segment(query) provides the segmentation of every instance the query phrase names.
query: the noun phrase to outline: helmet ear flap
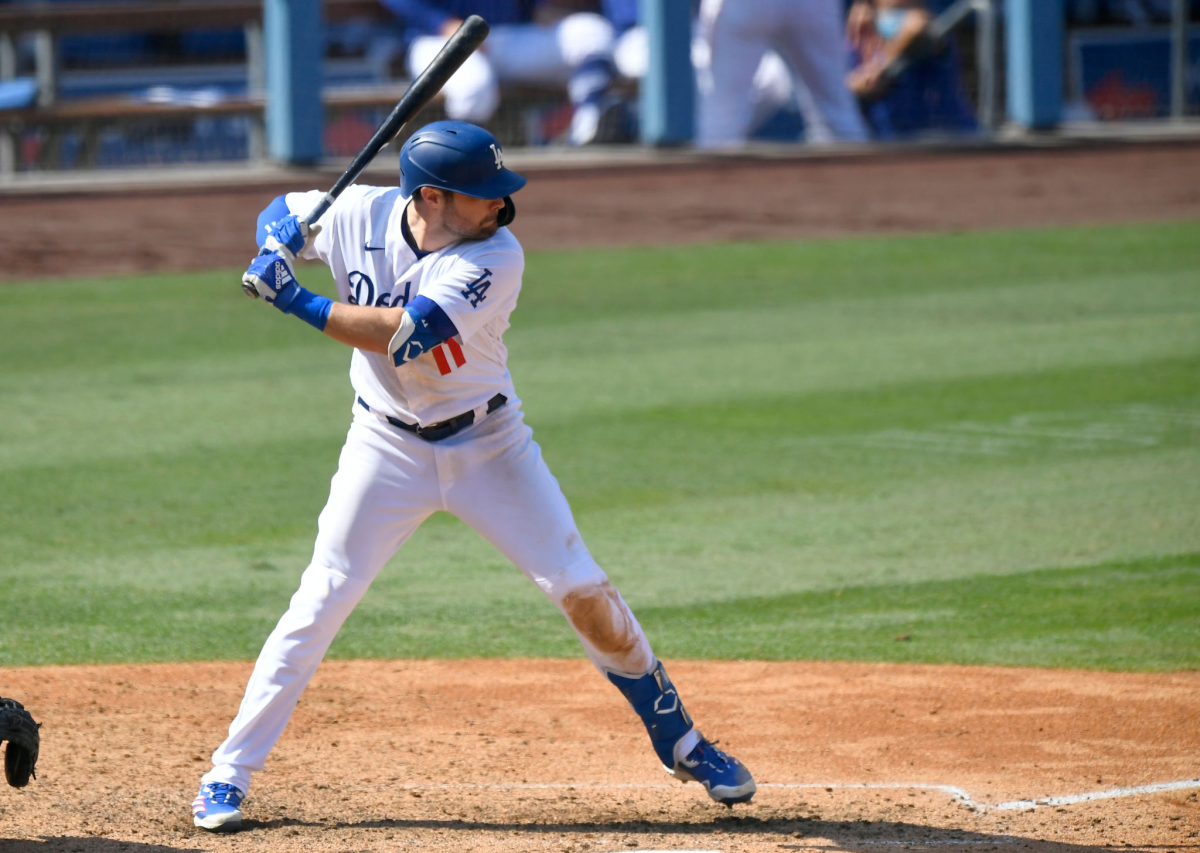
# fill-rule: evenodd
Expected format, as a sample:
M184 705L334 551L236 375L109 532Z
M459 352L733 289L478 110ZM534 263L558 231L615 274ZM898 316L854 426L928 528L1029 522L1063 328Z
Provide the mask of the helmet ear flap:
M497 214L497 222L499 227L506 227L515 219L516 211L515 205L511 196L504 196L504 208Z

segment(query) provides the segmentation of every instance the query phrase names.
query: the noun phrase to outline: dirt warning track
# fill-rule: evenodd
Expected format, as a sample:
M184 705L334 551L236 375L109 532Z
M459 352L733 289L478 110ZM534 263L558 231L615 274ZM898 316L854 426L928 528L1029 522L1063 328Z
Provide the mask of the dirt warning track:
M1018 801L1200 779L1200 673L1153 674L828 663L675 662L670 671L704 730L745 761L763 786L752 805L729 810L711 803L697 786L674 783L656 764L640 725L615 691L583 660L331 661L322 666L246 803L247 830L235 836L214 836L192 829L188 807L196 785L239 702L249 663L0 669L4 693L24 700L44 724L39 778L23 790L0 789L0 849L7 853L164 853L171 850L334 851L526 851L707 850L711 851L992 849L1003 851L1087 851L1109 846L1164 851L1200 849L1200 781L1165 790L1031 809Z
M517 196L518 216L512 229L527 250L741 240L772 240L864 234L916 232L1200 218L1200 143L1163 143L1081 148L910 152L779 160L724 158L705 161L583 169L530 170L530 183ZM289 191L329 187L337 175L317 172L295 176L286 183L50 195L0 194L5 239L0 242L0 281L47 276L74 277L168 270L199 270L244 267L254 252L255 217L277 195ZM393 186L397 175L380 167L362 181Z

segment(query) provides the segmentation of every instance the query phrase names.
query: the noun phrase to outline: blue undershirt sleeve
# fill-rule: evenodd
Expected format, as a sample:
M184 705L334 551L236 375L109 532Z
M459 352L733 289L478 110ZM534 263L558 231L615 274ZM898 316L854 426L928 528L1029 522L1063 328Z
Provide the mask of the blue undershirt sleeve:
M286 202L285 196L280 196L275 198L259 215L257 222L256 241L259 248L262 249L268 236L267 226L292 214Z

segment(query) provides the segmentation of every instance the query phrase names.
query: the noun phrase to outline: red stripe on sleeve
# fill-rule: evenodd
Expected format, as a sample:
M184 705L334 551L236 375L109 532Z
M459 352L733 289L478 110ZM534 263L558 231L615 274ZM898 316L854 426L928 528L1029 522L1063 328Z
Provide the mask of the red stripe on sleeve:
M446 343L450 351L456 366L461 367L466 363L464 354L458 342L453 338L449 338Z
M451 371L451 369L445 355L442 346L438 345L431 349L441 375L448 375Z

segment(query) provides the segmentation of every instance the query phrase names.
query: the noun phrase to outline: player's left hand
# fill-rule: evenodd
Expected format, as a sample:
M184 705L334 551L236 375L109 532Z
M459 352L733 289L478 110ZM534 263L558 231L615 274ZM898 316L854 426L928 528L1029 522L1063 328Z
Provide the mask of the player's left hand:
M297 215L293 214L267 226L268 235L263 245L264 250L277 253L285 257L289 262L294 260L321 230L321 225L309 225Z
M260 253L250 264L242 279L242 290L252 298L262 298L284 312L301 289L292 270L289 259L280 252L273 252Z

